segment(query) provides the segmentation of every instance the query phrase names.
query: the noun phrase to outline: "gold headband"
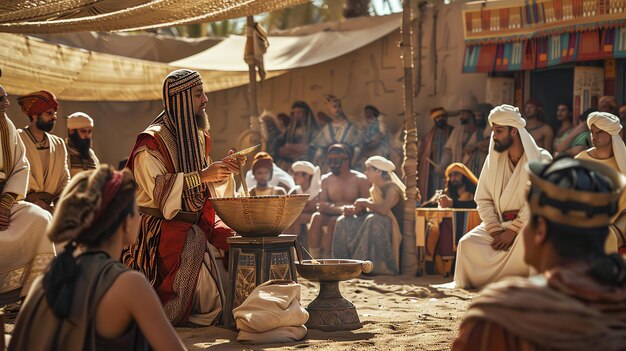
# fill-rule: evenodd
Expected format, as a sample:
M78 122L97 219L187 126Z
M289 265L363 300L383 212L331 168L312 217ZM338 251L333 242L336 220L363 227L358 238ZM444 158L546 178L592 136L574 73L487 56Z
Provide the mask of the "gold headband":
M547 204L540 202L541 194L545 194L548 198L561 202L570 202L584 204L591 207L605 207L616 206L619 199L622 194L622 190L626 184L625 179L622 175L609 167L596 162L581 160L575 160L582 166L590 170L595 171L609 178L615 188L611 193L596 193L565 188L561 187L542 178L527 166L530 178L529 183L530 187L539 190L529 193L528 201L530 210L534 213L540 214L550 221L558 224L586 228L596 228L604 226L608 226L612 215L608 213L597 213L590 216L586 211L563 209Z

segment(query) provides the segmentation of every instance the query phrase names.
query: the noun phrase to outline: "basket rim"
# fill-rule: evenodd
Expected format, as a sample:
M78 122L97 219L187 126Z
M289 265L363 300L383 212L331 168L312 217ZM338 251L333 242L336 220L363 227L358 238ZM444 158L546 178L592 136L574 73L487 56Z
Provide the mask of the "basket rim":
M208 200L213 201L227 201L231 200L254 199L266 199L271 198L269 199L290 198L302 198L306 197L307 198L307 200L310 195L311 194L290 194L286 195L274 195L256 196L252 196L244 197L246 196L236 197L213 197L208 199Z

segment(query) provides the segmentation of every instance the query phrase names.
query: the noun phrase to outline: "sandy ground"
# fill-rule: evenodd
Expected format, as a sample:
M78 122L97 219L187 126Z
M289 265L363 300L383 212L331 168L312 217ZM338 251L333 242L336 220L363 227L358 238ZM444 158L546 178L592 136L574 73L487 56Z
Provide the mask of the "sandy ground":
M463 290L436 288L431 286L451 282L439 276L414 277L392 276L382 276L355 279L339 283L342 294L356 306L363 328L355 331L333 332L324 332L316 330L309 330L305 340L296 343L259 345L243 344L236 342L237 332L217 327L203 328L182 328L176 329L189 349L194 350L339 350L449 350L458 330L459 323L469 303L476 293ZM319 284L302 279L298 280L303 285L302 301L305 306L317 296Z
M324 332L317 330L309 330L305 340L295 343L254 345L237 343L237 332L219 327L197 328L177 328L177 332L190 350L355 350L449 350L458 330L459 323L469 303L476 293L458 289L448 289L431 286L451 282L450 278L445 279L440 276L410 277L397 276L376 276L350 280L340 283L341 294L356 306L363 328L354 331ZM317 296L319 284L300 278L298 282L302 284L302 301L305 306ZM12 333L14 319L5 320L5 332Z

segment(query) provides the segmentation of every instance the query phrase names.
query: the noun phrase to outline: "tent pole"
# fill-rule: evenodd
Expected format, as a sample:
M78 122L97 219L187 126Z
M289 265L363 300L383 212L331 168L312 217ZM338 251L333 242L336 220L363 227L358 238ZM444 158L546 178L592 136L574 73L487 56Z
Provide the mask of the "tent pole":
M404 213L403 235L401 255L401 274L415 276L418 272L418 256L416 242L415 219L418 193L417 184L417 170L418 138L413 101L413 61L411 25L411 0L403 0L403 11L401 29L402 38L401 47L404 77L403 81L404 89L404 110L405 118L404 122L405 134L404 145L403 174L406 187L406 198Z
M256 66L253 62L252 64L248 64L249 72L249 89L251 108L251 113L255 118L259 118L259 109L257 92L256 77ZM247 16L247 39L248 43L252 43L252 49L254 52L254 46L253 44L255 39L253 29L255 23L254 22L253 16Z

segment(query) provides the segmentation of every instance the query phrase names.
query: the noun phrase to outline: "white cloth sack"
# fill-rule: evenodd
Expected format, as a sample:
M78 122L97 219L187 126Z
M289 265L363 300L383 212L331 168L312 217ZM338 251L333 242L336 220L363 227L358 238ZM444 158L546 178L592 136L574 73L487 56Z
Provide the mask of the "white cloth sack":
M240 331L238 341L247 341L257 343L267 343L288 342L300 340L306 335L306 328L304 324L308 321L309 313L300 305L301 287L298 283L276 283L269 281L257 287L246 299L241 305L233 310L234 319L237 327Z

